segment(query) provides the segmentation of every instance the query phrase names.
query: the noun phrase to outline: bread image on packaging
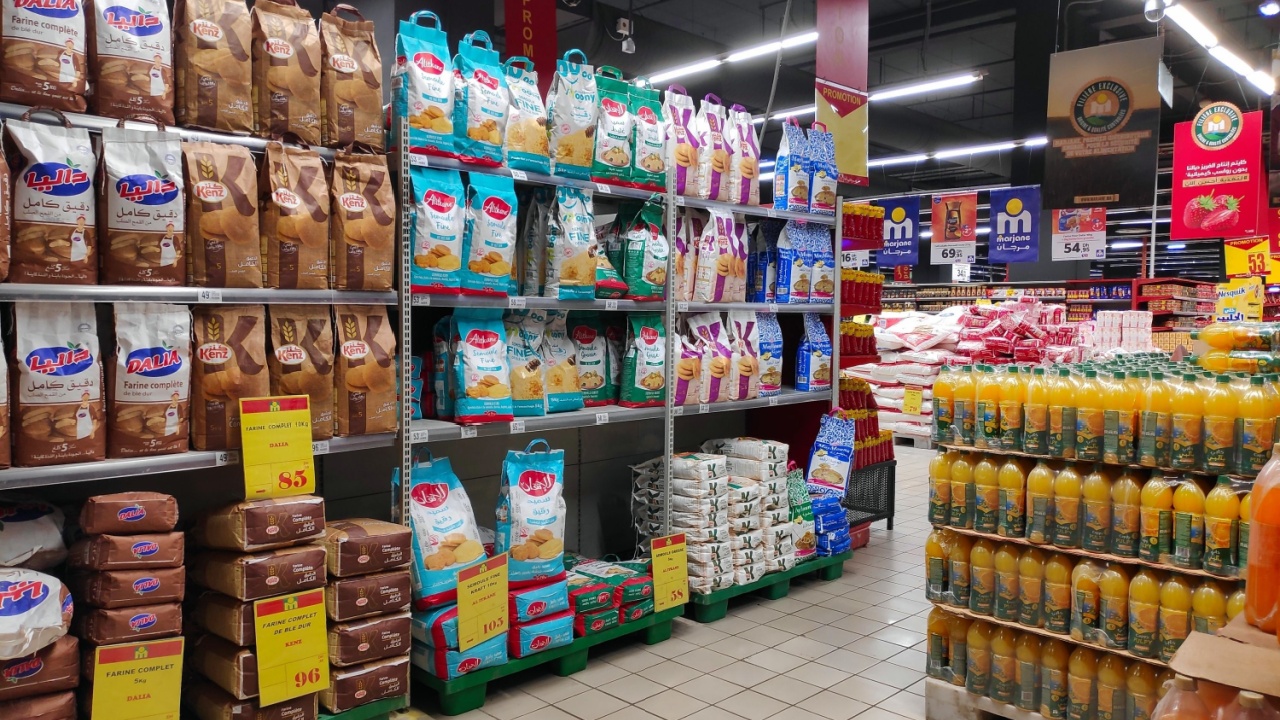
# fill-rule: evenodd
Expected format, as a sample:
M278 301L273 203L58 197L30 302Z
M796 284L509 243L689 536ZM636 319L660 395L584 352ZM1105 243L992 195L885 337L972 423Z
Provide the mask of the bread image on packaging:
M5 701L75 689L79 683L80 656L77 637L65 635L29 655L0 661L0 675L5 679L0 685L0 709ZM5 715L12 718L22 717L15 715Z
M191 709L198 720L316 720L318 713L317 694L310 694L265 707L260 707L256 700L239 700L206 680L196 679L183 688L183 703Z
M407 610L411 599L411 579L408 569L391 572L345 578L331 578L325 588L326 610L331 621L342 622Z
M245 700L257 697L259 693L257 656L253 648L238 647L218 637L207 635L195 639L190 643L186 658L189 667L202 675L211 682L237 699Z
M338 337L338 349L336 382L337 394L337 436L349 436L395 431L398 424L398 398L395 333L384 306L334 305L335 327Z
M256 134L262 137L277 137L291 132L309 146L321 143L320 76L321 47L316 21L294 0L255 0L252 11L253 42L252 46L255 123Z
M363 143L380 152L385 146L382 82L382 63L376 42L374 22L366 20L352 5L340 4L320 17L320 35L322 51L321 91L322 99L322 143L328 147L340 147L354 143ZM357 20L348 20L338 16L339 12L351 13Z
M198 547L246 552L255 552L302 543L322 537L325 533L324 500L317 495L298 496L247 501L236 503L208 513L200 518L192 532L192 538Z
M166 494L151 492L124 492L112 494L91 496L80 509L79 522L82 531L87 535L110 534L167 533L175 529L178 519L178 506L175 498Z
M407 565L411 561L412 543L411 531L408 527L388 522L370 519L351 519L331 522L326 528L324 542L327 552L327 566L329 574L336 577L347 577L379 572Z
M28 0L3 0L0 4L0 46L3 50L3 60L0 64L0 100L25 105L46 106L73 112L84 112L87 79L86 60L87 31L86 4L77 2L32 2Z
M330 187L330 249L333 255L330 265L334 289L377 290L391 290L396 258L395 229L396 201L385 156L359 153L353 150L336 152Z
M204 128L239 134L248 134L253 131L252 78L250 43L252 24L247 4L244 0L176 0L174 5L175 53L174 73L176 94L175 113L178 123L184 126Z
M96 570L127 570L178 567L183 564L185 544L184 534L180 532L136 535L96 535L83 538L72 545L68 552L67 565L73 569Z
M397 657L344 668L331 668L329 687L319 693L320 704L331 713L339 713L367 704L388 698L399 697L408 694L410 661L406 654Z
M337 667L344 667L404 654L409 651L412 629L411 614L406 612L343 623L330 624L328 630L328 653L330 664Z
M16 658L29 655L51 644L66 634L71 624L74 605L68 590L58 579L37 571L13 568L0 569L0 589L21 588L25 603L11 608L10 613L0 617L0 658Z
M201 142L183 142L187 219L186 228L189 283L201 287L263 287L259 230L257 169L250 151L244 146Z
M82 607L123 608L165 603L181 603L185 597L186 574L184 566L171 568L86 572L79 572L69 575L67 583L75 599Z
M112 609L95 608L77 613L74 624L76 635L87 642L96 645L106 645L135 642L178 635L182 634L182 608L178 602Z
M192 406L194 448L202 450L238 449L240 445L239 399L246 397L263 397L269 394L270 386L265 357L265 312L263 306L208 305L196 307L193 313L195 345L193 375L194 396Z
M327 440L334 435L334 365L335 357L332 322L328 307L321 305L271 305L268 312L270 323L270 345L267 359L270 372L270 395L308 395L313 440Z
M262 258L266 266L266 287L298 289L327 289L329 281L329 192L324 167L316 150L268 142L258 183L260 194L260 237Z
M72 691L25 697L10 701L0 701L0 717L25 718L31 720L77 720L76 709L76 693Z
M93 112L98 115L115 118L124 118L140 113L152 115L166 124L174 123L173 34L167 3L163 0L125 0L118 2L98 2L87 5L92 13L89 24L92 33L89 43Z
M249 554L214 551L197 554L189 568L189 577L197 584L243 601L248 601L322 587L325 580L325 550L321 545L308 544Z
M255 628L253 616L253 603L241 601L218 592L206 591L199 595L191 611L191 618L199 628L239 646L247 646L255 644Z

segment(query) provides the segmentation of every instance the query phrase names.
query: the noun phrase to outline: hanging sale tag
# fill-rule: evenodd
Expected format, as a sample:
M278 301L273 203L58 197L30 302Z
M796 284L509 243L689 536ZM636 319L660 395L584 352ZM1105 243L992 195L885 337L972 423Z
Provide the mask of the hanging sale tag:
M242 448L246 500L307 494L316 492L309 398L305 395L244 399L240 400Z
M458 572L457 586L458 610L458 641L460 651L465 651L508 630L508 555L503 554Z
M905 389L903 404L903 413L913 415L922 415L923 391L921 387L908 385Z
M651 541L652 559L652 569L654 581L655 613L688 603L688 591L689 593L686 536L681 533L664 537L655 538Z
M254 603L255 639L258 669L259 702L263 707L326 689L329 685L329 667L324 589L315 589L280 597L259 600Z
M94 653L91 717L100 720L177 720L179 715L184 647L183 637L155 641L96 647Z

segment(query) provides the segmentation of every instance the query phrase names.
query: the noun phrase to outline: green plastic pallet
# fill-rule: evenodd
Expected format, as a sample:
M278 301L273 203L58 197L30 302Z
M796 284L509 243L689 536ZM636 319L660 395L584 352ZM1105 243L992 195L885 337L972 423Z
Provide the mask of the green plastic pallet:
M780 599L788 595L791 579L816 572L821 580L830 581L840 578L843 573L843 564L852 557L852 550L833 556L819 557L803 562L790 570L769 574L757 582L747 585L735 586L707 594L691 593L690 603L686 607L686 613L698 622L709 623L726 617L729 599L760 590L766 598L773 600Z
M388 698L351 709L347 711L335 714L327 714L322 710L319 714L319 720L388 720L390 713L408 707L408 696Z
M588 661L588 650L592 647L623 636L642 633L645 644L652 645L670 638L674 619L682 615L683 609L677 607L624 624L598 634L577 638L569 645L544 651L525 658L514 658L501 665L477 670L452 680L443 680L415 665L412 669L412 679L437 692L443 715L457 715L481 708L485 702L488 682L541 665L551 664L553 672L561 676L567 676L585 669Z

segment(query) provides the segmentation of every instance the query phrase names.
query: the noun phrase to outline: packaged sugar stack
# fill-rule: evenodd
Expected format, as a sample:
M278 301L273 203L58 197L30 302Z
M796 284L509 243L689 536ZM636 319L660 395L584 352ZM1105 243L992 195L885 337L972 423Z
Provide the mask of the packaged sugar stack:
M729 520L735 584L746 585L761 579L764 574L764 558L763 536L760 525L762 487L757 479L730 476L729 487Z
M730 489L726 458L722 455L698 453L681 453L671 457L671 495L706 503L707 507L723 507L723 510L710 510L704 513L671 512L672 532L685 532L689 558L690 587L693 592L707 593L731 586L735 579L732 551L730 546L731 530L728 502Z

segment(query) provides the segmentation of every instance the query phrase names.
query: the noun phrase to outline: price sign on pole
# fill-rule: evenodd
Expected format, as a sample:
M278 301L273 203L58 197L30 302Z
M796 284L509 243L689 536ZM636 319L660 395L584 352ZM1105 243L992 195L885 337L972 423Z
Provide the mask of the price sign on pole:
M507 555L503 554L467 568L458 572L457 604L458 612L458 641L460 650L465 651L508 630L508 576Z
M923 391L921 387L908 385L905 389L903 405L903 413L913 415L920 415L922 412L923 396Z
M175 720L179 718L180 692L183 662L184 637L155 641L96 647L94 653L91 716L101 720Z
M1052 261L1094 260L1106 258L1106 208L1075 208L1075 209L1052 210Z
M306 395L240 399L242 450L245 479L245 498L250 499L280 497L312 493L316 491L309 400Z
M655 612L661 612L687 603L689 590L686 537L681 533L664 537L655 538L651 541L652 559L652 569L654 581Z
M324 589L315 589L280 597L258 600L254 604L255 639L258 667L259 701L263 707L326 689L329 685L329 666Z

